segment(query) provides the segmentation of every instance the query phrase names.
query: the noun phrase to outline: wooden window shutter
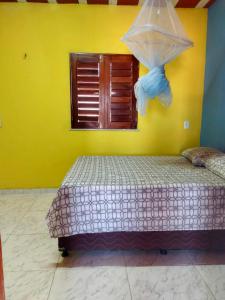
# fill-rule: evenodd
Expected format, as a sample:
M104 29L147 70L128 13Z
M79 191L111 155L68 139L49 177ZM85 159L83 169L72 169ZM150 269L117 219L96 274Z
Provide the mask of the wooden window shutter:
M107 100L107 114L106 127L113 129L133 129L137 128L137 120L136 101L134 93L134 85L138 78L139 72L139 64L135 57L131 55L106 55L105 58L105 66L104 70L105 74L105 96Z
M71 77L71 118L72 128L85 129L133 129L137 128L137 121L136 100L134 94L134 85L138 78L139 70L139 64L133 55L105 54L78 54L74 53L70 55Z
M72 98L71 105L71 117L72 128L102 128L103 126L101 117L103 116L100 112L103 108L103 103L102 99L103 93L100 84L103 75L100 62L102 58L101 55L95 54L70 54L71 78L71 94Z

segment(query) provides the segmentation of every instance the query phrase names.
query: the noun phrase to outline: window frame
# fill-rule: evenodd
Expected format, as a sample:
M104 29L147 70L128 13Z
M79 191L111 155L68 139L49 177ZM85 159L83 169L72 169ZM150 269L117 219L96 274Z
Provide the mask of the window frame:
M112 131L124 130L133 131L138 130L138 113L136 107L136 99L134 93L134 85L138 79L139 75L139 63L137 59L131 54L121 54L99 53L92 53L76 52L69 54L70 62L70 83L71 123L71 130L75 131L86 130L114 130ZM76 126L78 118L76 118L76 113L77 97L75 85L77 84L76 75L76 69L74 71L75 61L79 55L82 56L95 57L99 58L100 71L99 88L100 91L99 96L99 127L91 127L93 128L86 127L82 128ZM132 103L131 115L130 126L128 127L112 127L109 126L109 119L110 115L109 108L111 101L108 95L112 83L109 72L108 73L105 65L107 60L111 58L119 59L125 57L129 57L132 61L132 94L131 98L130 103ZM105 87L108 86L108 88Z

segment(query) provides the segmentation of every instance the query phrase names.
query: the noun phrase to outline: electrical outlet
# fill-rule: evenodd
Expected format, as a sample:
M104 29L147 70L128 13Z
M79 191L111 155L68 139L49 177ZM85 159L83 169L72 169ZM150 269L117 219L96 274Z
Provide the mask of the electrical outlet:
M184 129L189 129L190 128L190 124L189 120L185 120L184 123Z
M0 118L0 128L2 128L2 120Z

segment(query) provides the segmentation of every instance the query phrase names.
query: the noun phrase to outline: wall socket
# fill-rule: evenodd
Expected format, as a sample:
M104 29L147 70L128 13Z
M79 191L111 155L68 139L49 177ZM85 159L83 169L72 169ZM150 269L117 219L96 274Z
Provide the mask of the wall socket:
M184 125L184 129L189 129L190 127L190 121L189 120L185 120L184 123L183 127Z

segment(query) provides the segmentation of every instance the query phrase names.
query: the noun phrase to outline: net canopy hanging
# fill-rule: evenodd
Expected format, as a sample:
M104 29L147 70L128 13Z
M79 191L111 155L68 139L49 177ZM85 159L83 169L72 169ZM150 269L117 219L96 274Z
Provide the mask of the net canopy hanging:
M138 110L141 114L145 114L147 99L152 99L158 96L160 101L167 106L171 104L172 96L169 82L166 77L165 72L164 65L174 58L187 48L193 46L193 43L188 38L185 32L177 14L170 0L145 0L141 10L135 21L122 39L137 59L150 70L147 74L139 78L139 79L135 85L135 93L137 100L137 106Z

